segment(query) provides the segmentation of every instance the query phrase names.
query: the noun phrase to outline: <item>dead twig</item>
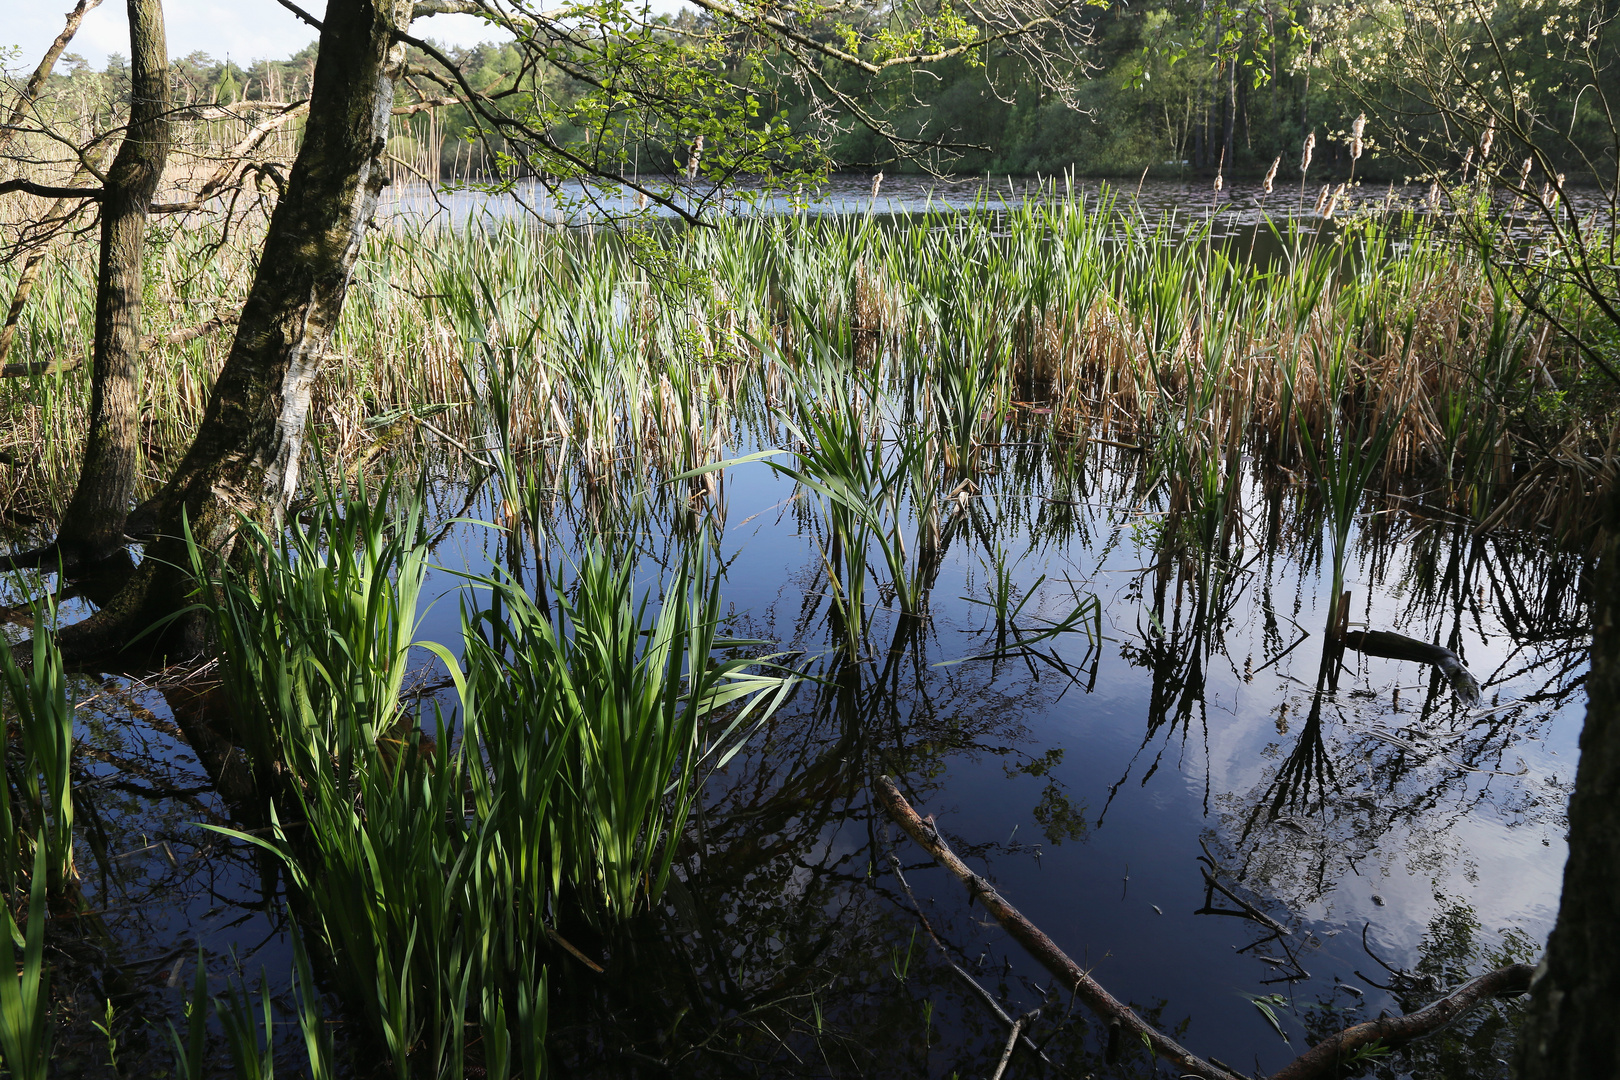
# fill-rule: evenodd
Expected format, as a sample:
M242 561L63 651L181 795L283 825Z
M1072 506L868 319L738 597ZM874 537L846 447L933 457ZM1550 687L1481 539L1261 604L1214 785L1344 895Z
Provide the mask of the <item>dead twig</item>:
M979 996L998 1019L1011 1028L1014 1034L1014 1042L1020 1037L1027 1048L1051 1065L1050 1058L1026 1035L1019 1035L1024 1025L1023 1021L1015 1021L1005 1010L993 995L968 972L953 960L947 948L937 935L923 911L903 873L900 859L891 853L889 857L894 874L904 890L925 930L946 961L963 982Z
M1464 984L1449 994L1413 1013L1399 1017L1383 1017L1348 1028L1324 1040L1274 1074L1269 1080L1313 1080L1336 1075L1339 1064L1361 1048L1377 1042L1394 1047L1430 1034L1451 1023L1489 998L1527 993L1535 970L1531 965L1515 964L1489 972Z

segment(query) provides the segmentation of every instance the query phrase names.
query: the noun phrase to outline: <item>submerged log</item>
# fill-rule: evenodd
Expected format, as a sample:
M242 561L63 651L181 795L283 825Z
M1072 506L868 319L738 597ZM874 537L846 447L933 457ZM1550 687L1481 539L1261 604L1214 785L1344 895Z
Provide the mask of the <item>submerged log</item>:
M1170 1062L1180 1076L1194 1076L1208 1080L1237 1080L1236 1075L1196 1056L1146 1022L1128 1006L1114 998L1037 927L1007 902L987 880L977 874L955 855L932 824L919 817L888 775L875 778L872 789L888 813L919 845L966 884L971 894L1014 938L1086 1006L1110 1023L1117 1023L1126 1035L1148 1042L1156 1056Z
M1367 655L1432 664L1441 671L1465 705L1472 706L1479 704L1481 692L1478 682L1466 669L1455 652L1450 649L1393 632L1392 631L1350 631L1343 636L1344 644Z

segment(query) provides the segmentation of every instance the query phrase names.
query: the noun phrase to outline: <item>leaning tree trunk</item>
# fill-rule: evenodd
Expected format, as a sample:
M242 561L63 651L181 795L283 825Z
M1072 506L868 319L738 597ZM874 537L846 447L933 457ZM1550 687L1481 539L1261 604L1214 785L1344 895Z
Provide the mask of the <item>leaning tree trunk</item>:
M131 48L131 103L129 128L107 174L103 197L89 429L77 487L59 526L54 553L66 568L96 563L124 546L124 524L134 494L138 451L144 243L151 204L161 180L171 142L170 101L162 0L128 0Z
M1620 1039L1615 1022L1620 1016L1620 846L1620 527L1620 506L1609 514L1609 537L1598 570L1594 600L1594 638L1588 686L1589 707L1580 745L1581 754L1569 810L1568 855L1559 917L1532 990L1532 1002L1520 1042L1520 1080L1557 1080L1620 1076Z
M164 488L128 518L127 531L152 540L138 573L107 607L62 632L63 652L81 659L119 649L131 636L184 606L189 585L186 528L206 552L225 553L241 515L276 517L296 486L303 435L313 384L331 344L353 266L386 176L381 165L390 120L394 77L405 54L394 33L409 28L410 0L330 0L323 22L304 141L283 196L272 215L263 253L228 357L214 385L196 438ZM162 650L173 653L200 645L198 640L179 641L172 623Z

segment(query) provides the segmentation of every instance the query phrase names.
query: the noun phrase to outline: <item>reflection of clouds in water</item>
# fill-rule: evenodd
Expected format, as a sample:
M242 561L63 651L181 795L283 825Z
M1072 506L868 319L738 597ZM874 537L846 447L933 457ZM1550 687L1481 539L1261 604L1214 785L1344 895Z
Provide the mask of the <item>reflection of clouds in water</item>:
M1369 570L1365 552L1350 585L1357 595L1356 619L1426 640L1451 641L1487 686L1482 707L1464 708L1444 680L1425 664L1347 654L1337 693L1322 696L1319 729L1311 730L1312 689L1304 681L1320 654L1319 640L1279 666L1283 703L1271 708L1273 723L1261 733L1236 724L1210 732L1210 764L1225 838L1251 884L1327 931L1371 920L1388 948L1413 949L1431 917L1459 897L1475 909L1488 935L1515 927L1540 940L1551 927L1561 878L1564 816L1584 702L1576 688L1585 639L1536 641L1498 599L1514 591L1470 588L1467 575L1451 580L1451 601L1415 587L1409 566L1393 586ZM1303 754L1314 756L1312 791L1280 790L1278 777ZM1504 557L1490 566L1497 579L1525 570ZM1281 798L1280 820L1269 820L1268 807ZM1236 652L1244 645L1240 628L1227 643Z

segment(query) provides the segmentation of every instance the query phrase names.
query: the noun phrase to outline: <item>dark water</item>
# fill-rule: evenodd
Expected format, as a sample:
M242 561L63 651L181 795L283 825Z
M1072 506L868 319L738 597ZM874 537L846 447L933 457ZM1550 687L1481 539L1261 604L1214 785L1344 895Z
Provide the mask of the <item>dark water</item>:
M719 542L732 634L770 641L807 675L793 699L709 784L666 905L612 937L578 942L609 968L602 977L563 957L552 965L556 1065L567 1074L989 1076L1008 1031L950 964L961 966L1012 1017L1043 1008L1029 1031L1056 1065L1021 1052L1008 1075L1151 1075L1140 1047L1103 1061L1106 1033L1050 988L1050 979L872 803L870 779L887 772L962 856L1117 997L1135 1004L1197 1054L1268 1072L1338 1027L1424 1001L1469 974L1538 953L1556 915L1589 640L1582 559L1516 535L1475 537L1468 525L1409 515L1393 503L1363 507L1347 574L1352 627L1392 631L1453 648L1484 689L1470 706L1428 665L1347 654L1323 676L1329 580L1322 533L1301 523L1297 490L1247 483L1239 540L1212 580L1187 558L1168 556L1162 500L1140 494L1129 455L1093 453L1081 466L1012 446L946 527L947 544L923 621L898 616L874 575L872 629L854 659L832 648L819 518L790 484L759 464L726 470ZM251 852L195 825L230 821L172 724L185 687L122 678L81 680L85 887L102 926L89 936L120 976L72 985L80 1011L61 1050L77 1072L105 1071L105 1048L90 1026L109 997L130 1013L177 1015L201 946L218 994L230 972L267 973L284 1003L290 954L275 879ZM556 492L561 547L537 551L497 530L452 519L497 516L493 492L449 471L433 489L438 563L420 636L452 645L459 639L458 570L566 561L575 487ZM1497 1031L1486 1021L1470 1044L1455 1035L1381 1067L1393 1075L1505 1076ZM1094 595L1101 606L1101 638L1070 632L1023 653L989 601L1008 590L1027 634ZM654 590L670 557L675 518L657 511L623 524L639 541L642 586ZM908 179L883 184L892 211L985 200L978 190L931 191ZM1182 186L1148 183L1139 195L1145 207L1197 211L1202 196ZM161 1025L124 1041L124 1064L167 1061ZM870 179L836 183L828 210L858 208ZM1244 189L1220 228L1252 226L1257 195ZM38 592L37 580L10 582L12 600Z
M1481 703L1468 708L1428 665L1347 655L1334 690L1318 688L1328 596L1322 547L1250 484L1244 534L1218 591L1161 566L1162 514L1132 494L1127 470L1097 461L1061 476L1032 452L1006 450L978 496L953 518L925 622L902 618L877 600L867 647L853 663L832 652L816 518L790 484L756 463L726 471L720 544L731 633L777 642L811 678L710 784L666 905L613 937L580 942L609 967L605 977L563 958L552 965L556 1065L588 1075L989 1075L1008 1033L932 942L890 861L895 858L943 949L1014 1017L1043 1006L1030 1032L1071 1075L1149 1075L1140 1047L1103 1063L1104 1031L1049 988L1051 980L885 817L869 796L871 776L889 772L961 855L1115 995L1142 1008L1193 1051L1245 1070L1275 1068L1328 1031L1426 997L1395 994L1383 962L1444 985L1540 948L1557 912L1567 794L1574 775L1588 634L1578 558L1376 509L1362 517L1350 570L1351 623L1451 645L1484 687ZM265 908L263 866L244 849L193 825L228 817L169 722L183 695L122 680L83 683L82 733L95 777L82 791L109 873L86 851L86 884L124 974L116 987L82 987L86 1011L108 997L144 1013L177 1010L201 944L219 992L228 973L268 971L284 1002L289 952L282 917ZM565 560L567 545L538 554L492 527L447 523L468 508L466 487L447 485L434 495L442 532L422 638L458 640L457 569ZM1093 594L1102 602L1102 641L1075 632L1042 644L1043 655L995 654L1000 640L990 606L1000 572L1026 603L1017 619L1027 633ZM1475 1047L1430 1047L1444 1063L1397 1058L1385 1069L1422 1075L1501 1075L1489 1024ZM641 583L655 590L672 544L656 516L640 522ZM89 1071L105 1052L86 1030L62 1050ZM166 1051L154 1032L123 1049L125 1060L162 1060ZM1013 1075L1066 1074L1021 1052ZM488 488L472 491L472 514L493 517ZM1240 899L1207 896L1206 869ZM1267 1001L1290 1046L1253 1001ZM1255 911L1290 931L1277 937Z
M1146 1010L1191 1049L1243 1069L1273 1070L1326 1033L1539 949L1554 920L1564 854L1564 808L1576 762L1587 638L1579 559L1379 510L1362 517L1350 570L1351 623L1451 645L1484 687L1481 702L1469 708L1428 665L1347 655L1335 689L1319 689L1328 575L1319 544L1281 524L1270 533L1268 503L1255 485L1246 492L1248 533L1219 597L1157 569L1163 517L1129 494L1121 472L1097 464L1065 484L1010 453L954 525L922 625L877 605L867 650L852 664L831 653L817 520L788 483L757 464L727 470L721 549L732 632L780 643L814 679L714 778L666 910L590 947L609 964L606 979L565 961L553 970L558 1062L591 1075L659 1074L658 1060L678 1075L989 1075L1007 1030L945 964L891 867L895 857L939 940L1014 1016L1045 1006L1033 1030L1055 1061L1102 1075L1148 1075L1139 1047L1111 1066L1098 1060L1105 1034L1048 988L1051 980L873 805L869 778L889 772L961 855L1115 995ZM1103 641L1065 634L1046 655L972 659L998 647L989 599L999 563L1028 602L1019 618L1026 630L1062 617L1082 595L1101 599ZM1398 1057L1387 1070L1425 1075L1506 1075L1488 1024L1474 1047L1430 1045L1435 1062ZM477 565L508 552L501 535L471 527L449 537L440 557ZM644 535L643 584L655 588L668 538L655 526ZM453 641L456 605L440 602L423 634ZM1414 996L1395 992L1381 960L1418 978ZM1268 1005L1292 1043L1286 1044L1253 999L1278 994ZM1208 892L1206 868L1247 905ZM1290 930L1278 938L1254 911Z

